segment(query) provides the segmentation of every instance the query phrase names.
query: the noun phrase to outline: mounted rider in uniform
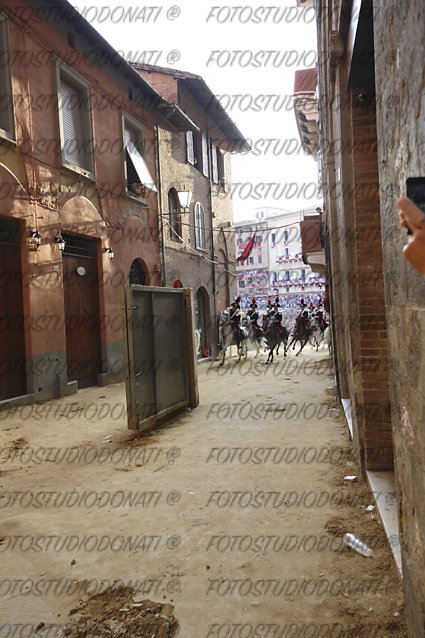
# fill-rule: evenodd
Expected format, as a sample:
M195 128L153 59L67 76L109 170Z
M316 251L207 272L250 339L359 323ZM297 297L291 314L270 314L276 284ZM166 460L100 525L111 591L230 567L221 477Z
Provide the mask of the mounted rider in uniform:
M327 321L325 320L323 310L320 309L316 311L314 315L313 315L320 329L322 334L323 334L325 330L328 326L329 325Z
M242 339L240 328L241 315L240 314L240 308L239 304L237 300L235 300L228 309L229 315L229 320L235 335L235 339L239 347ZM240 300L240 296L238 299Z
M253 298L247 312L248 319L250 324L253 328L256 339L260 341L262 334L261 329L258 324L259 314L257 310L257 306L255 298Z
M272 305L271 298L267 300L266 312L263 316L262 325L264 334L267 334L269 323L270 325L270 314L272 310Z
M305 335L307 338L311 336L312 333L311 324L307 310L304 310L301 315L303 322L304 329L305 333Z
M283 332L283 327L281 323L282 319L282 315L279 309L280 307L279 301L279 297L276 297L274 302L273 307L270 313L270 321L273 322L276 327L279 334L281 335Z

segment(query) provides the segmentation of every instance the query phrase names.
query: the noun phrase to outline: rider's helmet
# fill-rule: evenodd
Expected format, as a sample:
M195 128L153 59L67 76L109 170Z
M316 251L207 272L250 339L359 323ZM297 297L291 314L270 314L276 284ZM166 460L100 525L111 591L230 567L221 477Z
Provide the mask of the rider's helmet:
M257 308L256 299L254 298L252 298L250 306L250 308L254 308L253 309Z

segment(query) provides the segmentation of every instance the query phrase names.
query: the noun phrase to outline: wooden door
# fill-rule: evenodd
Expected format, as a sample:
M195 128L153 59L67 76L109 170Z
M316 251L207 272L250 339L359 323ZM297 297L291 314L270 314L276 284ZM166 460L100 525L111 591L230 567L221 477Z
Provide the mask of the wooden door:
M91 257L83 256L78 256L64 252L63 262L65 320L68 381L77 380L79 388L97 385L97 376L101 369L101 355L99 309L99 295L97 269L96 248L95 243ZM72 252L72 246L69 240L64 248Z
M25 336L24 332L23 299L19 223L13 219L0 218L0 400L26 394Z

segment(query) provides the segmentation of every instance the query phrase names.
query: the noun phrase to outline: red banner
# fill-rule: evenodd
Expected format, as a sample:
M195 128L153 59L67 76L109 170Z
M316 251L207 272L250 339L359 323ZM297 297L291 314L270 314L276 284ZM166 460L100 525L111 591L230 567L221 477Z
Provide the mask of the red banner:
M254 244L255 236L255 232L254 234L239 257L237 257L236 261L238 262L242 262L246 260L250 254Z

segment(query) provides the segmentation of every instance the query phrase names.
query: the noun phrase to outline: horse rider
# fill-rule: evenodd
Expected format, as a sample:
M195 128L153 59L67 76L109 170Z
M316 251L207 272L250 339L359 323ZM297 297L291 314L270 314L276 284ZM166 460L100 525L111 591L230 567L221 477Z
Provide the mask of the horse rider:
M311 324L307 310L304 310L301 315L303 321L303 325L306 337L310 337L312 333Z
M258 324L259 314L257 310L257 306L255 298L252 298L251 303L247 312L248 319L250 324L253 328L255 337L259 341L261 337L261 329Z
M272 310L270 314L270 321L272 321L276 327L279 334L282 334L283 330L282 324L281 323L282 319L282 315L280 311L279 310L280 306L279 301L279 297L276 297L273 306Z
M266 312L263 316L263 320L262 322L264 334L267 334L268 328L270 321L272 309L272 305L271 298L267 300Z
M231 305L229 309L229 320L235 335L235 337L238 347L240 344L242 339L240 329L240 320L241 322L240 308L239 304L236 299Z
M320 328L322 335L328 326L329 325L326 321L324 317L323 310L320 309L315 312L314 317Z

